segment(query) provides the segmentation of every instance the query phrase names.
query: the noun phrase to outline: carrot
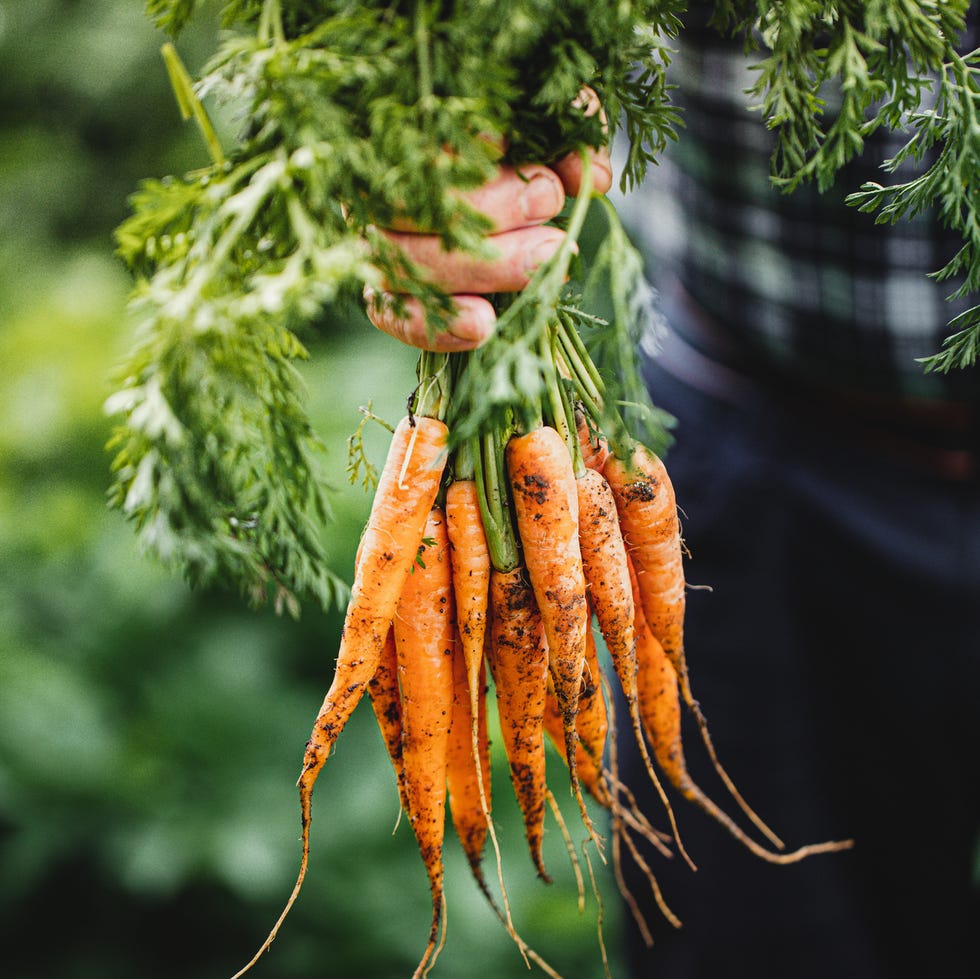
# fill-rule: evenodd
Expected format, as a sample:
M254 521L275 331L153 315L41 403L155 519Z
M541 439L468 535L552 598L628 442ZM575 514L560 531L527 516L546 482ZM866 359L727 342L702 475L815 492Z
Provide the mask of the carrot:
M393 630L389 629L376 673L368 685L368 691L377 721L396 776L401 808L407 812L407 800L405 794L402 739L401 700L398 682L396 647Z
M579 541L590 603L605 641L625 698L637 745L648 773L666 809L679 851L694 870L694 865L682 844L671 804L651 763L645 742L637 697L636 639L634 629L634 598L629 561L619 524L614 494L603 475L598 471L587 469L576 481L579 507Z
M583 681L578 706L576 725L578 740L582 748L592 759L597 768L602 770L609 724L605 700L603 694L602 675L593 631L589 629L586 634L586 660L583 672Z
M471 754L473 771L485 764L486 721L485 682L485 651L489 644L490 581L492 566L490 546L484 524L473 446L469 445L458 450L453 463L457 476L446 491L446 517L452 556L452 570L464 674L469 700ZM490 781L475 782L483 809L483 823L491 841L496 858L497 874L503 905L503 913L498 910L477 869L471 862L477 882L524 956L534 955L514 929L504 878L500 849L490 811Z
M669 781L684 798L695 804L721 825L736 839L757 856L772 863L786 864L796 862L810 855L846 849L854 844L849 840L810 845L789 853L774 853L761 846L743 832L732 819L711 800L692 779L687 769L682 742L682 714L678 680L673 664L646 621L642 607L637 607L636 614L637 655L639 666L638 700L645 727L649 735L655 758ZM638 588L638 575L634 575L634 588Z
M307 749L299 784L307 806L315 778L374 672L403 587L412 570L428 516L437 494L445 459L446 425L439 420L423 416L402 419L394 434L360 546L360 558L344 622L335 676L319 712Z
M704 715L692 692L684 648L685 582L682 541L674 491L664 464L656 455L637 443L629 460L609 456L602 471L613 491L623 535L637 578L637 604L641 606L647 624L673 665L684 702L695 716L704 743L715 768L734 800L753 823L776 847L782 848L782 841L746 802L718 758Z
M491 565L489 551L481 517L476 480L456 478L446 489L445 510L452 560L453 585L457 606L458 628L464 656L471 708L475 706L480 690L479 674L484 652L484 642L487 626L488 602Z
M551 879L544 867L542 852L544 819L547 794L544 731L545 698L548 684L548 656L540 613L524 567L520 566L508 572L492 570L490 587L491 619L491 640L489 648L489 661L495 686L501 736L510 771L510 777L523 818L526 838L532 860L539 876L548 883Z
M576 738L576 770L581 783L599 804L609 810L612 806L612 799L602 766L585 748L581 740ZM549 683L545 707L544 722L545 730L563 761L568 765L567 743L565 735L563 715L554 685Z
M446 424L435 418L420 414L403 417L394 431L359 550L359 560L346 613L334 675L308 740L298 782L301 810L301 861L297 880L281 914L256 954L232 979L246 973L269 947L299 894L308 867L313 786L321 768L376 671L403 586L413 566L428 516L438 491L445 462Z
M619 526L615 502L612 492L602 474L594 470L587 469L576 481L579 517L578 526L580 549L589 602L609 651L618 675L623 679L628 700L630 694L629 687L635 686L635 639L633 633L633 598L625 545Z
M429 879L432 898L432 920L428 942L414 976L421 976L437 942L444 901L444 875L443 854L450 731L453 709L453 664L455 641L455 609L446 523L441 509L433 508L426 524L417 562L403 587L393 625L402 698L402 753L408 814Z
M603 473L613 492L623 536L637 574L641 603L647 623L673 664L678 676L685 702L694 703L684 654L683 635L685 604L685 585L681 534L674 492L662 460L638 444L630 459L625 461L612 454L605 463Z
M582 410L575 412L577 435L583 462L587 468L601 472L610 452L609 444L604 437L592 428L586 415Z
M450 810L455 829L474 876L481 889L486 893L481 864L489 826L490 764L485 696L477 696L477 712L475 718L471 717L472 704L467 672L461 643L457 638L453 660L453 702L447 770L447 782ZM477 679L482 692L485 682L485 670L482 658L477 668ZM475 752L471 735L475 728L477 740Z
M585 806L577 774L575 745L577 738L575 723L585 657L589 615L578 535L578 507L573 464L566 443L554 428L542 425L521 436L512 437L507 444L506 459L515 515L528 575L541 614L549 651L549 667L561 711L571 787L590 837L599 846L599 840Z
M475 768L479 762L480 733L478 729L481 693L485 681L484 650L487 633L491 559L480 511L478 489L475 479L456 479L446 488L445 511L450 549L454 593L457 611L457 625L469 703L468 710L471 726L471 752ZM485 818L489 820L489 794L484 799Z

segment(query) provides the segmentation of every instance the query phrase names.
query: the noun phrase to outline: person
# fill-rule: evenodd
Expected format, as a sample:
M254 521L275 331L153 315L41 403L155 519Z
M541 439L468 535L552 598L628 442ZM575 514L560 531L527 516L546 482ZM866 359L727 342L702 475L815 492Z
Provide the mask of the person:
M675 802L681 835L699 870L647 854L666 899L684 925L676 931L659 916L642 875L626 860L627 881L655 935L648 949L630 913L624 909L626 956L635 979L898 979L905 976L954 978L980 976L980 777L980 376L977 368L928 374L916 360L935 352L957 307L945 301L950 287L929 278L957 248L956 236L925 215L888 227L844 204L845 194L873 178L898 144L883 132L823 195L808 187L784 196L767 184L770 136L745 106L742 53L690 18L675 65L685 129L659 168L620 207L646 254L669 332L641 346L651 399L678 419L666 460L684 522L689 589L685 641L693 684L720 756L747 801L791 846L852 836L854 849L777 867L752 855L700 810ZM534 168L530 184L506 169L481 201L501 230L499 268L483 269L485 293L510 276L511 288L561 239L545 223L576 188L574 172ZM429 251L434 276L463 298L451 336L438 341L462 350L486 340L493 313L468 293L473 279L464 258ZM659 806L626 732L619 749L622 773L649 814ZM717 802L727 800L693 727L684 741L692 775ZM389 312L371 312L377 326L418 347L427 343L418 309L401 321ZM425 235L404 242L417 250ZM534 203L514 207L522 193Z

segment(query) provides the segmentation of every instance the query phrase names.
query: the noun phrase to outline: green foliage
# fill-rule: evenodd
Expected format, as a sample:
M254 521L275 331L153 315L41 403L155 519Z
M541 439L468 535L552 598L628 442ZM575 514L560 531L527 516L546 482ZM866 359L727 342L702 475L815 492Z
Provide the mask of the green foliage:
M961 55L955 50L969 5L968 0L914 2L910 0L830 3L801 0L780 3L720 1L715 4L714 22L719 28L743 34L747 48L756 54L757 79L749 91L776 137L773 159L774 182L789 192L809 179L826 189L843 166L862 151L866 138L878 128L911 129L913 134L901 152L884 166L887 173L896 173L904 163L921 160L927 151L938 147L937 157L924 174L888 186L871 182L849 197L849 202L869 212L878 210L878 221L894 221L929 210L964 236L964 246L935 276L941 280L962 278L951 299L977 291L980 267L976 189L980 146L978 52ZM942 350L922 361L928 370L947 371L974 365L980 343L980 309L974 308L956 318Z
M935 206L940 220L961 233L964 244L944 267L934 274L939 281L959 281L951 296L956 299L980 291L980 224L976 209L976 189L980 183L980 86L976 75L980 66L980 51L962 57L953 52L940 75L934 105L911 114L912 136L899 152L884 165L887 172L895 173L908 161L920 161L931 150L937 150L935 161L915 178L886 186L868 182L848 200L866 212L876 212L879 223L909 219ZM925 368L944 372L975 364L980 340L980 307L967 310L949 324L956 331L945 341L943 350L924 360Z
M584 264L588 271L582 286L587 308L603 315L584 316L581 310L569 310L567 314L578 320L578 331L595 364L601 365L601 382L604 387L619 393L618 415L627 432L658 454L664 454L672 441L669 432L675 420L650 402L637 351L642 341L656 337L656 321L651 288L646 280L642 257L628 237L613 207L603 198L600 232L592 254ZM601 426L608 433L611 447L624 449L624 433L616 431L614 419L610 418Z
M930 74L953 54L969 2L915 2L911 0L833 3L798 0L778 4L724 0L715 4L714 21L721 28L742 34L749 49L763 53L756 59L757 80L749 90L777 137L772 166L778 183L790 191L803 180L816 179L822 188L830 184L843 165L862 150L865 138L878 127L899 128L918 108L931 85Z
M643 144L661 145L675 120L664 100L665 36L675 29L678 6L635 2L610 5L522 0L506 18L492 0L447 6L440 3L224 3L221 15L229 33L194 87L171 47L165 53L183 115L194 118L209 148L212 164L181 176L146 181L132 199L133 215L117 229L119 252L137 279L132 304L137 340L120 370L109 409L120 421L111 444L115 454L110 502L131 517L143 547L197 582L231 581L256 602L268 597L294 611L301 595L312 595L328 608L344 591L322 560L315 534L327 511L317 464L318 442L310 425L293 363L306 355L300 339L329 307L383 281L424 301L437 328L449 307L448 298L423 281L373 228L403 214L421 228L439 228L447 246L482 252L487 225L456 193L489 179L505 141L511 158L548 161L605 138L599 116L588 114L577 96L589 84L599 93L613 128L623 119L634 143L625 179L639 180L652 153ZM209 99L239 119L239 136L233 147L220 146L202 100ZM149 11L169 32L180 32L198 4L154 2ZM562 277L551 274L529 301L545 310L561 289ZM504 395L512 403L527 391L509 377Z

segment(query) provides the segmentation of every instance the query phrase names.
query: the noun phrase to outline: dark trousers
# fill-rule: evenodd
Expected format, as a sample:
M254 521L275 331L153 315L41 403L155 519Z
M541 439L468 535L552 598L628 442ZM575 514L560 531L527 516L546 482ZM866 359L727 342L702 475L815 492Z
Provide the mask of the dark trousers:
M642 901L656 944L648 950L624 909L632 974L637 979L974 979L980 971L980 483L953 481L849 439L849 426L799 416L758 389L733 401L703 393L653 365L648 378L654 402L678 416L677 442L666 455L690 552L686 570L689 588L685 642L694 692L706 715L718 754L747 800L792 849L805 843L852 837L855 849L780 867L761 861L691 804L671 795L682 839L699 869L647 852L668 904L684 923L675 931L656 910L644 879L624 857L630 889ZM663 810L638 759L627 724L620 723L620 764L648 814L666 828ZM704 790L733 815L741 815L712 770L693 723L684 735L689 767Z

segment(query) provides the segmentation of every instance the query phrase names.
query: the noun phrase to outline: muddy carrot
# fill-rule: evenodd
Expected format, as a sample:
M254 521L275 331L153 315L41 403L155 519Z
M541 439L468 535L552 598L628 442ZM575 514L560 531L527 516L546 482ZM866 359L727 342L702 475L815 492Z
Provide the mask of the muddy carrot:
M421 414L403 417L394 431L359 550L359 561L345 617L334 677L318 713L307 745L298 782L301 808L301 861L297 880L281 914L257 953L232 979L246 973L271 944L300 892L308 864L312 798L314 783L333 746L375 674L404 583L414 563L428 516L438 491L445 462L446 425L437 418Z
M369 696L390 759L395 772L401 808L407 812L407 801L405 795L402 742L401 699L398 682L396 649L393 630L389 630L376 672L368 685Z
M732 797L755 826L778 848L784 846L779 838L744 799L718 758L705 716L692 691L684 645L684 623L686 599L682 541L675 495L668 473L661 459L637 443L627 461L612 455L606 462L603 472L613 491L624 538L637 580L637 603L641 606L647 624L671 662L678 679L681 697L696 718L701 736L714 766Z
M571 788L578 802L582 818L593 840L598 840L578 784L574 749L576 740L575 720L582 679L588 616L585 583L578 537L578 504L571 458L566 444L557 431L549 426L541 426L525 434L511 438L507 445L506 456L514 509L528 575L541 613L549 650L549 666L563 718Z
M471 723L470 742L475 767L479 756L479 706L484 680L484 649L487 632L491 559L481 515L478 486L473 474L472 453L462 452L466 478L457 478L446 488L445 511L451 554L453 584L457 613L458 632L469 703L468 714ZM489 818L489 795L487 797L485 817Z
M539 610L524 568L520 565L509 572L493 571L491 577L491 641L489 649L489 661L495 686L501 737L509 765L511 782L522 814L530 855L540 878L551 881L544 868L542 848L547 788L543 719L548 679L548 654Z
M409 819L429 878L432 901L432 917L429 939L415 974L420 977L437 944L444 899L443 847L446 809L446 782L453 703L453 661L455 641L455 612L446 521L441 509L431 510L416 561L399 597L393 628L395 638L402 703L402 757Z
M486 891L482 870L482 856L488 833L488 812L491 795L489 746L487 738L487 723L485 690L485 669L482 658L477 668L477 680L480 692L476 699L476 718L471 717L471 696L461 642L456 641L453 659L453 703L447 774L450 812L456 832L475 878L482 890ZM472 738L474 729L476 733L475 750Z
M579 538L590 603L624 694L637 746L649 776L655 787L667 812L679 851L693 869L695 865L682 844L673 809L650 760L643 732L637 697L637 668L634 611L635 594L631 582L631 569L619 523L615 499L611 488L601 473L587 468L576 481L579 504Z

